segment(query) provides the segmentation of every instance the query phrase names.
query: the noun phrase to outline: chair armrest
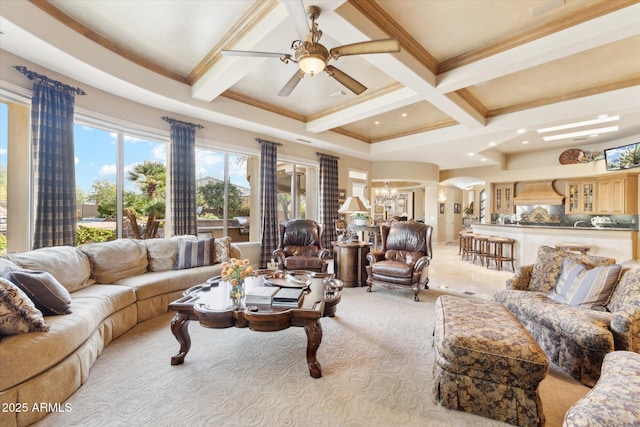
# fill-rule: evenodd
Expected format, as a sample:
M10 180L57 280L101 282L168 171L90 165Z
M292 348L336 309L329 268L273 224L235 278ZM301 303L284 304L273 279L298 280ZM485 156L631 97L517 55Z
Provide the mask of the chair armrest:
M273 251L273 256L275 260L278 264L278 269L280 270L284 270L284 261L286 256L283 250L281 249L277 249Z
M612 332L614 337L615 347L616 350L626 350L640 353L640 294L636 299L631 301L626 304L619 310L613 313L610 326Z
M414 268L414 273L421 273L424 268L429 266L431 258L427 256L422 256L424 257L419 258L417 262L415 263Z
M533 269L533 265L525 265L519 267L516 272L514 276L507 280L506 285L506 289L515 290L528 290L530 280Z
M370 266L376 262L383 260L385 256L385 252L381 252L371 251L367 253L366 258Z
M318 255L322 260L326 260L331 254L331 252L330 250L326 248L322 248L319 252Z

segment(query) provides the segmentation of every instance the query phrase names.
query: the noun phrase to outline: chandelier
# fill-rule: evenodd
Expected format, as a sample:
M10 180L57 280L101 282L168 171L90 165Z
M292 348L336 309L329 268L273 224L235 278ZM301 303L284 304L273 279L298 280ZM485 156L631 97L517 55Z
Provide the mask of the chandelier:
M389 187L389 183L385 182L382 188L375 188L375 204L382 205L386 207L389 206L395 202L397 198L397 193L395 189Z

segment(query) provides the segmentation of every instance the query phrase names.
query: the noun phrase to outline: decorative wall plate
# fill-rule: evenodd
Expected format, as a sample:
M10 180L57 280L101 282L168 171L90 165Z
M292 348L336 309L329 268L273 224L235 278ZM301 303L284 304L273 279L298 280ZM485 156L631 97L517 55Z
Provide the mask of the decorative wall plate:
M562 153L559 157L559 162L563 165L574 164L579 163L579 159L584 154L582 150L578 149L568 149Z

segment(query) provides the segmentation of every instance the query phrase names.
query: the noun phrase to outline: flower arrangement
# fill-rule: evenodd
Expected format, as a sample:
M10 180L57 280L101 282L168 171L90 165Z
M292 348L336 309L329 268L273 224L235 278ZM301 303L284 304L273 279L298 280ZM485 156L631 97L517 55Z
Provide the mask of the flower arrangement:
M230 297L235 300L244 297L244 283L246 278L252 276L257 277L258 275L249 264L249 259L240 260L233 258L226 262L222 262L222 268L221 277L223 281L229 282L230 286Z

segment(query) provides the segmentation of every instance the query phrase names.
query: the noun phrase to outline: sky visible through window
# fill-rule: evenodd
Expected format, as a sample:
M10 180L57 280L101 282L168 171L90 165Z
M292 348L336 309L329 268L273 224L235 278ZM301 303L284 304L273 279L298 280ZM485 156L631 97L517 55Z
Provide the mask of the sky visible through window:
M116 179L116 154L117 136L116 132L110 132L76 123L74 131L76 174L76 185L88 194L94 181L108 180L115 183ZM136 164L147 160L160 162L166 165L166 144L133 137L125 134L125 162L124 169L126 178L128 171ZM196 178L212 177L223 180L224 172L224 153L206 150L196 149ZM232 155L230 170L230 181L237 185L248 187L245 168L234 167ZM133 184L125 178L125 190L135 190Z

